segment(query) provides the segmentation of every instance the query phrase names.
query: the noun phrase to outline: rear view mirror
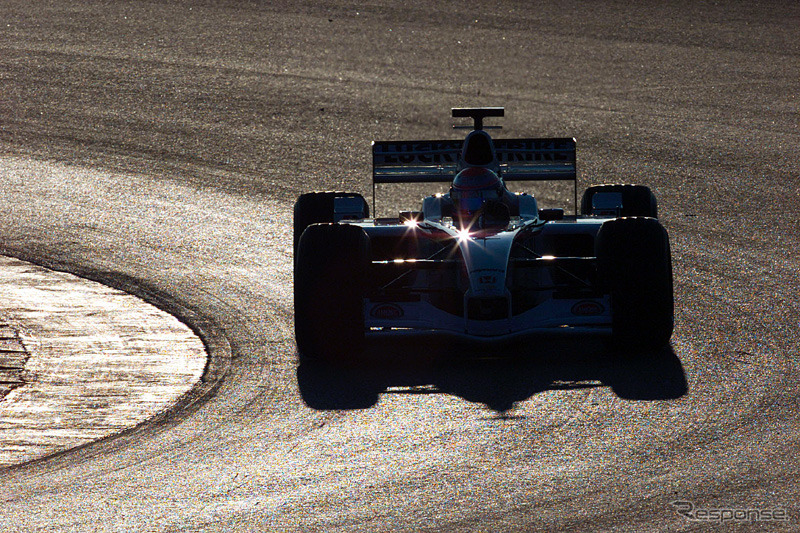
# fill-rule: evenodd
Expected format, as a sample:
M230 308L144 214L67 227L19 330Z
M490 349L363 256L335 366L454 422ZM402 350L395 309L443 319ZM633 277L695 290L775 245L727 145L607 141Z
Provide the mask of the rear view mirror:
M539 219L545 221L562 220L564 217L564 210L560 208L552 208L548 209L539 209Z
M592 198L592 209L591 214L601 216L619 216L621 210L623 206L622 196L622 192L597 192Z

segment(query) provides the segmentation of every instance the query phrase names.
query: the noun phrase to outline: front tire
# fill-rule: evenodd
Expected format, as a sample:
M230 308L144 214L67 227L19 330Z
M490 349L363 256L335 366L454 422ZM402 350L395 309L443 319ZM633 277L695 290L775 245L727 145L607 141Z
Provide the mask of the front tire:
M667 232L659 222L652 218L633 217L616 219L605 222L597 233L596 246L599 278L611 295L613 338L617 347L628 350L649 351L661 348L669 342L674 324L673 281L669 240Z
M295 320L295 333L299 352L302 357L335 363L351 361L363 351L365 339L365 327L363 304L371 262L368 236L359 226L345 224L314 224L305 229L299 240L296 256L294 286Z

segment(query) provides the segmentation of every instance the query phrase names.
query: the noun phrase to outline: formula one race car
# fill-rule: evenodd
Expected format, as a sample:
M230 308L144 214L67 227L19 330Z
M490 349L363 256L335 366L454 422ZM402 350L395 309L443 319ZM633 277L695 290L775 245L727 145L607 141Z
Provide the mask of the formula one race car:
M304 356L330 361L349 360L360 353L368 336L440 335L475 340L508 340L531 335L596 333L608 335L620 349L641 354L667 345L673 329L673 288L669 235L658 221L656 198L646 186L612 184L591 186L584 192L578 213L575 140L570 138L492 139L483 126L484 117L504 116L503 108L453 108L452 117L472 117L475 127L463 140L373 142L373 209L376 183L451 182L449 193L425 197L420 211L402 212L395 218L369 218L369 205L360 193L316 192L301 195L294 208L295 272L295 329L299 352ZM509 192L506 181L569 180L574 183L576 215L565 215L563 209L540 209L533 194Z

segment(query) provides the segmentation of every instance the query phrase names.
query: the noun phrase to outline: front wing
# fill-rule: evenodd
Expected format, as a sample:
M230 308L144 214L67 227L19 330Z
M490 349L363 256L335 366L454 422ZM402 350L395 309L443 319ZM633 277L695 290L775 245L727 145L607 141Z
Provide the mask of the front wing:
M409 335L423 333L437 333L487 339L539 334L611 334L611 304L609 296L586 299L548 299L533 308L519 314L496 320L475 320L465 316L459 316L438 308L426 301L390 301L365 299L364 306L365 325L369 335Z

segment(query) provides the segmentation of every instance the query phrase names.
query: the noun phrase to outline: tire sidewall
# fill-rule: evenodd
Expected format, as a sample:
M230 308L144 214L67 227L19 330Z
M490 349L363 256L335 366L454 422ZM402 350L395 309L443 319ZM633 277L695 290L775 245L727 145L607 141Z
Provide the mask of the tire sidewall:
M604 223L597 235L596 250L599 279L611 296L612 308L612 330L615 343L619 348L639 350L651 350L659 348L667 344L672 333L674 322L673 281L668 233L656 219L641 217L612 219Z
M359 226L344 224L312 224L303 233L299 240L295 265L295 332L300 354L309 358L334 362L350 361L357 357L363 349L365 334L363 303L369 277L370 264L369 238Z

